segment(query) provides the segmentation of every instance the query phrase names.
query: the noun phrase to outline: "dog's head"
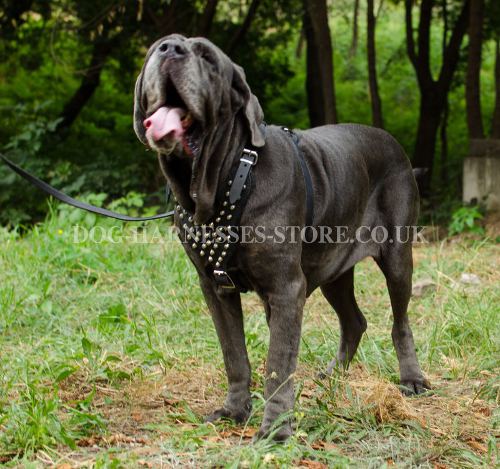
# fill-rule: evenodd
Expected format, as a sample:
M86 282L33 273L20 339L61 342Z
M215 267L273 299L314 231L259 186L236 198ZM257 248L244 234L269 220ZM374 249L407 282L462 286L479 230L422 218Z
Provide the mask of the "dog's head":
M174 33L157 41L149 49L141 72L136 82L134 112L134 129L139 139L165 159L169 178L172 184L188 185L189 199L184 201L186 208L196 207L195 218L198 222L204 222L213 205L224 159L231 147L240 143L230 141L236 122L243 123L244 132L252 145L259 147L265 145L259 126L263 118L262 110L256 97L251 93L242 68L235 64L216 46L205 38L188 38ZM191 168L191 181L176 181L180 166Z

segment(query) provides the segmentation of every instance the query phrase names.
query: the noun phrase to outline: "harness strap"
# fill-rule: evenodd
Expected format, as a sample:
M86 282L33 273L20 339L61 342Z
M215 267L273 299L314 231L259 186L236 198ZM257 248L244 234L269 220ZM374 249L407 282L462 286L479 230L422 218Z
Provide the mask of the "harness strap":
M311 175L309 170L303 153L298 144L299 142L299 138L297 134L293 131L286 127L281 128L291 137L294 144L296 157L298 157L303 175L306 188L306 226L313 226L314 216L314 194L312 180Z
M173 217L174 211L170 211L165 213L147 217L133 217L125 215L106 209L89 204L75 199L56 189L47 183L32 175L8 159L2 154L0 152L0 159L19 175L40 189L62 202L77 208L82 209L97 214L124 221L140 222L158 219Z
M243 153L240 159L240 163L238 168L234 176L234 180L232 182L229 198L230 203L233 204L241 198L242 191L252 166L255 166L258 160L258 153L254 150L244 148Z

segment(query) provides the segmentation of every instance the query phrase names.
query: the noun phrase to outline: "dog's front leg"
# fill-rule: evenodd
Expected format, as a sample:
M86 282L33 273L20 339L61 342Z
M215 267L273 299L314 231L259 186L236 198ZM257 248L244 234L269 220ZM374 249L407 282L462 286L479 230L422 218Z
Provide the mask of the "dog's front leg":
M293 279L284 278L274 286L273 291L264 296L266 307L270 332L270 342L266 370L265 398L266 402L263 421L258 437L266 437L271 431L275 440L284 440L292 434L291 415L279 424L279 428L274 431L273 425L283 414L291 412L294 406L294 394L293 375L296 368L301 332L301 327L303 308L305 301L306 283L301 270Z
M228 393L222 408L216 410L204 419L211 422L224 417L232 418L237 422L243 422L247 420L250 414L252 406L249 388L251 376L250 365L247 353L244 334L243 319L240 294L236 292L219 293L211 280L201 277L200 284L213 319L221 346L228 380Z

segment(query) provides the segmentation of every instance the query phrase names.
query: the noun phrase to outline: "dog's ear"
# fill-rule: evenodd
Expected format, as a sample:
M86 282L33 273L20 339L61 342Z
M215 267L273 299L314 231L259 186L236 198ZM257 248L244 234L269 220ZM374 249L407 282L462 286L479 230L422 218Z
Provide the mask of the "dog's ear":
M262 133L259 127L263 120L263 111L255 95L253 95L247 83L243 68L233 63L232 92L233 101L244 107L244 113L249 129L251 136L251 144L255 147L262 147L265 143Z
M133 124L134 130L139 140L145 145L147 144L144 125L143 124L145 117L144 109L141 100L143 99L142 94L143 69L137 78L135 86L134 99Z

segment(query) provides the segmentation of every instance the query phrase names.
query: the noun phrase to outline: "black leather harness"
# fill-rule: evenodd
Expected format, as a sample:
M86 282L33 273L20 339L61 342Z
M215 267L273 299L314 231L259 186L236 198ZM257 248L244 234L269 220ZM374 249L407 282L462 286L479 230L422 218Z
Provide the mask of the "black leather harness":
M244 148L235 171L233 170L229 179L219 192L216 214L211 221L203 225L193 225L193 215L177 204L176 210L182 229L181 241L191 247L203 261L207 275L213 279L219 287L226 289L237 289L241 291L247 291L248 287L247 283L231 260L236 250L240 234L239 230L241 217L252 188L251 170L258 162L258 151L255 147ZM312 179L304 155L299 146L299 138L297 134L286 127L281 127L292 139L296 156L299 161L305 184L306 192L306 226L311 226L314 219L314 205Z

